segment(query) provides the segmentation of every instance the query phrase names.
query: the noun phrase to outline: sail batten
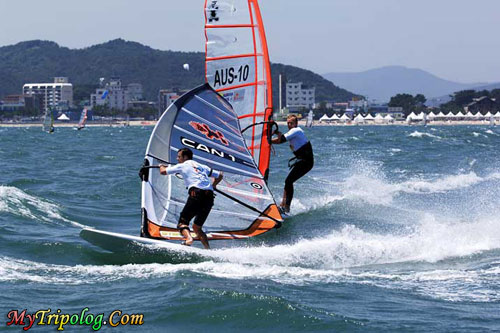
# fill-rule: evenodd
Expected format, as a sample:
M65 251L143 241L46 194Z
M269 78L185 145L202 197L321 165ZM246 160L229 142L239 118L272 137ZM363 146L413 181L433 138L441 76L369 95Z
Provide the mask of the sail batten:
M187 130L175 125L174 128L186 134L191 134L193 137L206 143L214 145L216 147L240 156L248 161L248 163L252 163L252 160L248 158L248 156L236 150L231 149L223 146L223 145L216 143L213 142L209 139L203 138L203 137L199 135L195 135L191 133ZM238 147L243 149L243 147L238 145L234 146L238 148Z
M250 176L255 177L260 177L260 175L255 173L253 173L231 166L226 165L203 157L195 156L194 156L193 160L197 160L204 164L208 162L217 166L221 168L227 168L231 170L235 173L237 174ZM174 147L170 148L177 153L179 149Z

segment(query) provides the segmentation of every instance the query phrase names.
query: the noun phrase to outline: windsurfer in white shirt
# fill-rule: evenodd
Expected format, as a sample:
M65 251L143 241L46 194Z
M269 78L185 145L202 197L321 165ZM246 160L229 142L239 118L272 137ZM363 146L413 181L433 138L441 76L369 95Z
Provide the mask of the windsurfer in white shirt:
M298 127L298 118L294 115L289 115L287 118L287 124L289 131L284 134L278 131L276 132L277 136L270 141L274 144L280 144L288 141L295 156L289 162L290 171L285 181L283 196L283 198L279 208L285 213L289 213L294 193L293 183L299 179L312 169L314 162L314 157L311 143L309 141L300 127Z
M185 238L184 244L189 246L193 244L193 239L190 233L189 224L192 218L196 217L193 224L193 231L198 237L205 248L208 249L209 245L207 237L202 227L210 212L214 202L214 195L213 190L223 177L223 173L193 160L193 152L187 148L183 148L178 151L177 158L178 164L172 166L160 165L160 173L163 175L180 173L182 176L189 194L187 201L181 213L177 227ZM213 184L210 180L210 177L214 177Z

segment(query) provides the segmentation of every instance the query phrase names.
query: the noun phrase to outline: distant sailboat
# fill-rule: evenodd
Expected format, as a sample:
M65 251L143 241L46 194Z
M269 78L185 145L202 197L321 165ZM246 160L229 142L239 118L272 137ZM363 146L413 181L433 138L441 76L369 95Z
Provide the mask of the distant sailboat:
M306 119L306 127L312 127L313 125L313 119L314 115L312 110L310 110Z
M54 125L54 120L53 115L51 110L47 110L44 115L43 120L43 125L42 127L43 131L50 133L52 133L54 132L54 128L53 123Z
M87 110L85 107L82 111L81 115L77 129L80 130L84 128L87 120Z

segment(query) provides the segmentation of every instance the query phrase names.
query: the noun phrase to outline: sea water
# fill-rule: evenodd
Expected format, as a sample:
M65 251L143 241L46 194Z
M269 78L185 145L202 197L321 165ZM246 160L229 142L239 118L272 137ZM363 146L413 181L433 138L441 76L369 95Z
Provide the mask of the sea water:
M142 325L92 326L78 322L64 327L66 331L96 330L171 332L189 330L214 331L354 331L463 332L500 330L500 128L459 126L454 127L356 126L352 127L316 127L304 129L314 148L315 164L314 169L296 183L291 216L281 228L253 240L236 243L235 248L214 250L213 259L173 264L160 252L153 255L107 253L78 237L83 225L111 231L138 235L140 222L140 182L138 174L152 127L93 127L78 131L68 128L57 128L54 134L43 133L39 128L0 128L0 297L1 330L19 331L21 326L7 326L11 309L30 313L51 308L51 313L69 314L102 314L105 322L112 312L119 310L121 315L142 314ZM279 201L291 152L286 144L275 146L268 186ZM30 329L56 331L57 327L36 324ZM113 324L121 320L117 311Z

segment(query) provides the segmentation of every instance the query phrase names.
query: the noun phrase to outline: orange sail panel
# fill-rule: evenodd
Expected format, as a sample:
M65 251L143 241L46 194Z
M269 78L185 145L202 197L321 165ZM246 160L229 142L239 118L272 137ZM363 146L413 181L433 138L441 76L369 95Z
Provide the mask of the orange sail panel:
M241 129L249 128L243 132L243 136L253 158L261 173L266 176L268 172L270 155L270 122L272 118L272 90L270 64L264 28L257 0L235 0L229 1L205 0L206 70L206 81L230 103L237 114Z

